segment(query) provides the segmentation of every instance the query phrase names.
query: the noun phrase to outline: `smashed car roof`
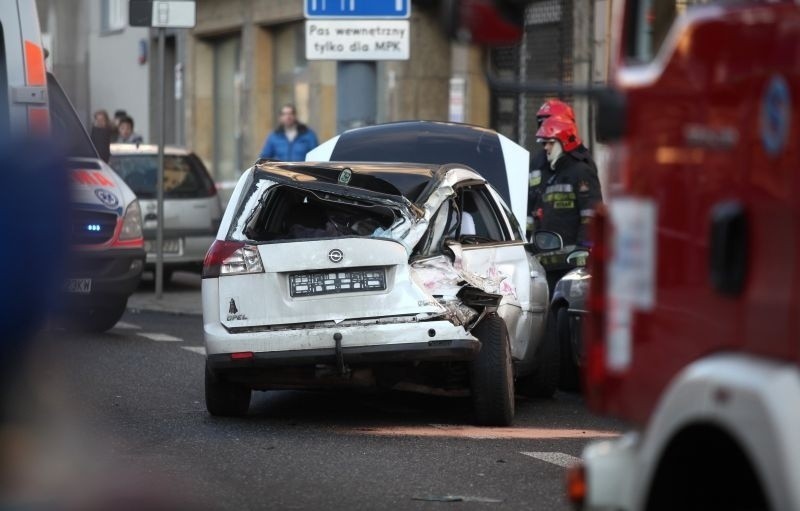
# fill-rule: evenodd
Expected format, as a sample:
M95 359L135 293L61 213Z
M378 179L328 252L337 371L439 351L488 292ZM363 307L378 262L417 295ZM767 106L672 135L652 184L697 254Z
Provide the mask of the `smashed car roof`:
M255 170L263 175L267 174L299 183L312 182L346 186L383 194L401 196L415 203L425 198L423 193L442 168L438 165L431 165L396 163L385 164L381 163L352 163L344 162L328 163L298 162L300 163L268 162L261 161L256 164Z

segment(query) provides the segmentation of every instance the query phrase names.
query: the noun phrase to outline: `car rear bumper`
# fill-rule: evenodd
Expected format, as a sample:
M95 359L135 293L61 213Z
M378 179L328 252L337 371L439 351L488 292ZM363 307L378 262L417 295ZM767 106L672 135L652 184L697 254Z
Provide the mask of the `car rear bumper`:
M215 239L216 232L208 231L197 232L189 231L166 231L164 237L165 240L177 241L179 245L179 250L170 252L164 251L163 256L164 264L168 266L178 266L196 263L202 263L209 248ZM151 249L147 251L146 262L149 268L156 264L157 258L157 254L155 250L155 244L156 236L155 232L145 231L145 240L147 244Z
M350 365L362 365L424 361L432 362L441 361L468 361L473 359L480 349L480 342L476 340L459 340L455 341L431 341L427 343L415 343L375 346L341 348L341 358L344 363ZM208 355L208 366L213 370L232 370L254 368L263 368L301 366L321 364L335 365L340 358L336 347L330 348L273 352L255 352L252 359L235 360L228 354Z
M481 347L479 341L462 328L447 321L429 321L408 323L360 325L343 327L331 327L231 333L218 323L204 326L207 352L211 363L226 367L239 367L239 362L228 364L231 360L230 353L253 352L255 357L247 362L256 366L297 365L329 363L341 353L347 363L371 363L425 361L460 361L473 359Z

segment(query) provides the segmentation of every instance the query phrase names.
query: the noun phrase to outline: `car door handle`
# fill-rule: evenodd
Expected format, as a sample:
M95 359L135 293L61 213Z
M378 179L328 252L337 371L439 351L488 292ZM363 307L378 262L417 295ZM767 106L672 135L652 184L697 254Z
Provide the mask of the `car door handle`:
M710 277L712 285L718 292L728 295L737 295L743 290L746 278L748 262L748 229L745 207L737 201L727 201L715 205L712 210L710 240Z
M157 214L153 213L149 213L145 215L144 220L145 221L152 221L157 220L158 217Z

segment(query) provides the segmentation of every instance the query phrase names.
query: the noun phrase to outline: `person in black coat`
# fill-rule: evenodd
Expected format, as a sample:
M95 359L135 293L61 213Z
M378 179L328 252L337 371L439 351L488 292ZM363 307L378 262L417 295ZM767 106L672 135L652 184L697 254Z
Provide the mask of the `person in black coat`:
M543 143L547 161L548 175L539 185L538 212L540 217L539 228L560 234L565 245L589 246L589 236L588 227L597 204L602 201L602 194L596 169L579 149L582 145L574 123L565 117L550 117L544 120L536 135L539 142Z

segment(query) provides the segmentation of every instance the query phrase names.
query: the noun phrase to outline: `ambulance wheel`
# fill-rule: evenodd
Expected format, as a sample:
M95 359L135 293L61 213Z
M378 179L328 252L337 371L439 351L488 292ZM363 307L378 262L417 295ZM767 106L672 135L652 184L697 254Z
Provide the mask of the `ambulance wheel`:
M71 328L85 332L96 333L101 333L113 328L125 312L127 304L127 298L121 299L110 299L106 304L77 312L71 312L68 321Z
M512 361L506 325L502 318L495 314L491 314L482 320L472 332L481 342L481 349L475 360L472 361L470 369L471 394L476 421L479 425L492 426L510 426L513 420L515 411L515 398Z
M251 397L251 389L235 383L224 381L213 374L206 363L205 374L205 397L207 410L212 416L231 417L238 417L246 415L249 408Z

